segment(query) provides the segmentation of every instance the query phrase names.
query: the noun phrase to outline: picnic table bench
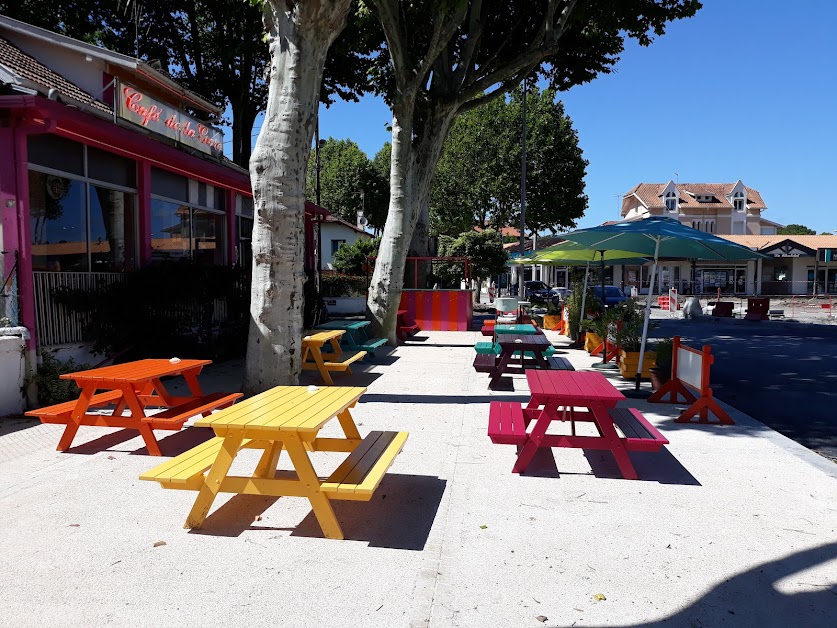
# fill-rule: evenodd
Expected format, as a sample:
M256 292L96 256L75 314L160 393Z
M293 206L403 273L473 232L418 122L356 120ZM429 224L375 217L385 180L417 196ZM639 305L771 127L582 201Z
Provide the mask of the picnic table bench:
M333 320L316 326L316 330L342 330L345 332L340 339L340 344L353 351L365 351L368 356L374 357L376 349L386 344L386 338L369 338L366 329L371 323L365 320Z
M142 474L140 480L156 481L164 488L199 491L184 527L200 529L218 492L258 495L307 497L325 536L334 539L343 539L343 533L332 509L331 499L369 501L406 441L408 432L374 431L361 438L350 412L366 389L361 387L327 387L279 386L243 401L235 406L199 421L196 426L213 428L216 437ZM311 463L310 453L323 451L349 453L346 458L327 478L320 478ZM263 450L252 476L229 475L229 471L239 451L246 448ZM332 418L337 418L345 436L340 438L320 438L318 433ZM294 471L276 471L282 449L288 452Z
M148 359L61 375L61 379L74 380L81 389L79 399L28 411L25 415L38 417L43 423L67 425L57 447L58 452L69 449L80 425L135 429L142 435L150 455L162 455L152 430L179 430L189 418L199 415L206 416L216 409L227 407L243 396L242 393L203 393L196 377L211 360L185 360ZM167 376L181 376L185 379L191 394L182 398L170 395L161 380ZM109 405L115 406L109 414L91 413L90 410ZM162 407L167 409L157 414L146 414L147 407ZM122 416L127 408L131 414Z
M397 318L396 333L398 338L403 342L407 341L412 336L421 330L414 320L410 318L407 309L399 309L397 312Z
M344 330L331 330L306 332L303 341L302 370L317 370L326 385L334 385L330 372L344 372L351 374L351 364L363 359L367 352L361 350L344 352L339 343L340 337L344 334ZM324 353L323 348L328 342L328 346Z
M637 479L637 474L628 456L629 451L657 452L669 442L638 410L631 408L617 408L616 403L625 398L601 373L564 371L526 371L532 396L525 409L520 403L495 401L490 403L488 433L492 443L517 445L520 449L512 472L520 473L525 471L538 449L544 447L565 447L606 450L611 451L624 478ZM598 432L598 436L577 436L575 423L579 421L593 422ZM551 421L570 421L571 434L546 434ZM534 421L531 431L526 428Z

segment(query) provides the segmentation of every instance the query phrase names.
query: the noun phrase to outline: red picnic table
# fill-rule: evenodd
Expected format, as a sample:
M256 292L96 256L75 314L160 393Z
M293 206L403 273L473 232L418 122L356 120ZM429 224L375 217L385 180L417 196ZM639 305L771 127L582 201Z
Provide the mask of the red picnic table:
M211 360L148 359L61 375L60 379L73 379L81 390L79 399L29 411L25 415L39 417L43 423L66 424L65 429L57 448L60 452L68 450L80 425L135 429L143 436L149 455L161 456L159 446L153 433L154 429L179 430L190 417L202 414L206 416L215 409L231 405L243 395L239 393L203 393L197 378L204 365L211 364ZM161 379L168 376L182 376L188 385L190 396L176 397L169 394ZM90 413L91 409L114 404L114 410L109 414ZM162 412L149 415L145 409L151 406L168 408ZM131 414L122 416L126 407Z
M525 470L540 447L568 447L611 451L624 478L637 479L637 474L628 456L628 451L657 451L669 441L634 408L616 408L617 403L625 398L601 373L592 371L527 370L526 375L532 396L525 409L515 402L491 402L488 434L495 443L522 445L512 472L521 473ZM555 420L570 421L571 435L546 434L549 424ZM580 436L576 434L576 421L593 422L598 432L599 436ZM527 433L528 424L533 421L535 426Z

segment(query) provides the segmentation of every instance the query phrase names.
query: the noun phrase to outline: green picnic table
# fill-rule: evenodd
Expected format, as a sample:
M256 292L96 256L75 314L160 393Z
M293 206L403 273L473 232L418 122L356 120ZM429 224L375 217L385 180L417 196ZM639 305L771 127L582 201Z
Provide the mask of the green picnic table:
M367 355L374 356L375 350L386 343L386 339L382 338L377 339L368 337L366 329L371 323L365 320L333 320L316 326L316 329L325 330L342 330L345 332L341 338L341 344L345 344L348 349L355 351L366 351Z

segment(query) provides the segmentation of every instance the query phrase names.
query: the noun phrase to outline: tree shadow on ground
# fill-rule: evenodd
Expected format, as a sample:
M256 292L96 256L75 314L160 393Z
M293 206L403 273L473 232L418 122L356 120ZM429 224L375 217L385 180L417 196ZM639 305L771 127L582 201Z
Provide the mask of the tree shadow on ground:
M0 437L19 431L40 425L41 423L40 419L21 416L10 416L0 419Z
M369 502L334 500L330 502L346 539L365 542L374 547L420 551L424 549L448 481L436 477L393 473L386 475ZM258 531L290 531L292 536L325 538L312 510L295 528L283 528L260 525L256 519L280 499L275 497L235 495L206 519L201 529L190 531L196 534L237 537L247 530Z
M402 394L366 393L360 398L359 403L363 404L370 403L404 403L427 404L473 404L488 403L492 401L506 401L529 402L529 392L517 396L507 395L494 395L472 396L448 395Z
M623 628L663 628L727 626L765 628L797 626L808 628L834 628L837 616L837 582L833 581L829 584L819 584L804 579L793 582L790 586L808 585L816 590L788 594L779 590L777 584L782 580L837 559L837 541L795 553L779 559L757 565L718 584L689 606L668 617L641 623L617 624ZM551 624L555 628L562 625Z
M214 431L210 428L190 426L171 434L162 439L158 439L158 443L163 457L174 457L195 447L209 440L214 437ZM132 455L149 455L146 446L131 452Z

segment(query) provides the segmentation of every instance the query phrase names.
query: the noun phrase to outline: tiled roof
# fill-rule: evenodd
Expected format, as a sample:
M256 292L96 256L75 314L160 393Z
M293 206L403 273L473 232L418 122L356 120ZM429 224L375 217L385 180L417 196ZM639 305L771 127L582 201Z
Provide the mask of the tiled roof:
M501 233L503 237L508 236L517 237L521 236L518 228L507 226L501 229ZM474 229L478 232L484 231L481 227L475 225ZM487 229L491 227L486 226Z
M736 183L679 183L675 185L678 190L681 209L695 209L711 207L718 207L733 208L731 203L726 197L731 194ZM640 183L625 194L626 197L634 194L649 208L661 208L665 205L664 200L661 196L667 184L663 183ZM745 185L747 196L747 206L751 209L767 209L759 192ZM693 195L709 195L714 196L717 202L698 202Z
M715 234L720 237L753 249L760 250L779 244L786 241L790 241L811 249L826 248L837 248L837 235L725 235Z
M359 233L372 238L372 235L364 230L348 222L333 214L329 214L323 218L323 222L327 223L331 223L338 224L351 229Z
M557 236L543 236L537 238L537 251L554 245L564 241L564 238ZM503 249L513 254L514 253L519 251L519 242L512 242L503 244ZM527 238L524 243L524 251L532 251L533 240Z
M0 64L6 67L13 73L40 87L42 92L46 95L50 89L55 89L61 94L76 101L87 104L104 112L112 113L112 107L93 98L94 97L21 50L5 38L0 37Z

